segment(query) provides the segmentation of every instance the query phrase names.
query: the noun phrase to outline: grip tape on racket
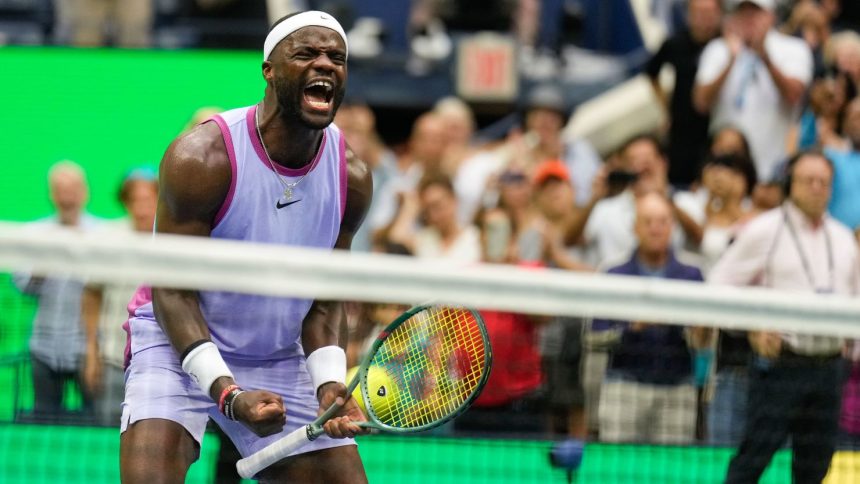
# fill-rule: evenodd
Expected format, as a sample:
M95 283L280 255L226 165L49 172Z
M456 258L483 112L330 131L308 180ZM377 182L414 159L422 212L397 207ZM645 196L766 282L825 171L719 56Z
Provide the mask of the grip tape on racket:
M239 475L244 478L249 479L254 477L257 473L281 460L313 440L311 436L311 425L307 425L299 428L282 438L270 444L264 448L249 456L238 461L236 465Z

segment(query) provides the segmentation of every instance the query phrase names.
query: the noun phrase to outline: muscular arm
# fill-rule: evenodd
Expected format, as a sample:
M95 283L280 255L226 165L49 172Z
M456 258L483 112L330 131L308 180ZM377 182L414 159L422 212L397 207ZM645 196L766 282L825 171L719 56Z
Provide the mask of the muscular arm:
M345 210L338 237L334 249L349 250L354 234L358 230L366 215L372 198L372 177L368 166L354 155L353 151L347 148L347 197ZM317 349L327 346L339 346L345 349L348 343L346 317L343 302L339 301L318 300L314 302L303 322L302 331L302 343L305 354L310 355ZM354 423L365 419L356 402L347 395L347 389L344 383L331 381L322 383L317 390L317 395L320 405L319 414L340 399L345 402L338 414L324 425L326 432L333 437L350 437L366 432Z
M170 145L162 161L160 171L160 187L156 228L156 232L192 236L208 237L216 214L226 196L231 180L231 169L225 146L218 127L215 123L206 123L178 138ZM210 337L208 327L200 309L197 291L166 288L152 288L153 304L156 318L179 356L193 343ZM222 389L233 383L232 379L221 377L212 385L209 394L216 402Z
M354 155L352 151L347 149L347 174L348 178L346 206L338 237L334 249L349 250L354 235L365 218L372 196L372 177L368 166ZM306 355L310 355L315 350L325 346L336 345L346 348L346 315L341 301L323 301L319 300L314 302L303 322L302 335L302 344Z

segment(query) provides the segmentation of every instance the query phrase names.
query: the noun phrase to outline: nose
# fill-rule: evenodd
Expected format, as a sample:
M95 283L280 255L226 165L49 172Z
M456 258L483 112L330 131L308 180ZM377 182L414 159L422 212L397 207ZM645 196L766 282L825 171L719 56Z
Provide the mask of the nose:
M318 55L314 61L313 66L316 70L327 72L333 72L337 66L332 60L327 53L323 52Z

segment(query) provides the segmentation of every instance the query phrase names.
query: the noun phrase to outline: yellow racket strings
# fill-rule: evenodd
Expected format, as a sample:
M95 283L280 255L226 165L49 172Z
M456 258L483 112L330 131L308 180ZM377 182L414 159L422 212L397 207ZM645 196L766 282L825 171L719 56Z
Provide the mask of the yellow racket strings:
M445 418L459 408L475 392L484 372L486 355L482 333L474 316L470 311L457 308L431 307L418 313L393 330L374 357L371 365L384 369L387 379L391 384L385 398L370 398L374 413L381 422L392 427L407 428L424 426Z

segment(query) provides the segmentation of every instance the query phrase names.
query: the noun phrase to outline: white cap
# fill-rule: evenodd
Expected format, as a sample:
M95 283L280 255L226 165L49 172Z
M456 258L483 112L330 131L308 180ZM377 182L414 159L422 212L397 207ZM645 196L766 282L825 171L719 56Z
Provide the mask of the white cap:
M755 5L764 10L769 11L774 11L775 7L775 0L733 0L732 8L737 9L741 4L746 3L750 3Z
M341 36L348 51L347 37L340 23L330 15L324 12L318 11L306 11L288 18L280 22L270 31L265 40L264 45L264 54L263 61L268 60L269 56L274 48L286 37L299 29L310 26L317 26L327 28L333 30Z

